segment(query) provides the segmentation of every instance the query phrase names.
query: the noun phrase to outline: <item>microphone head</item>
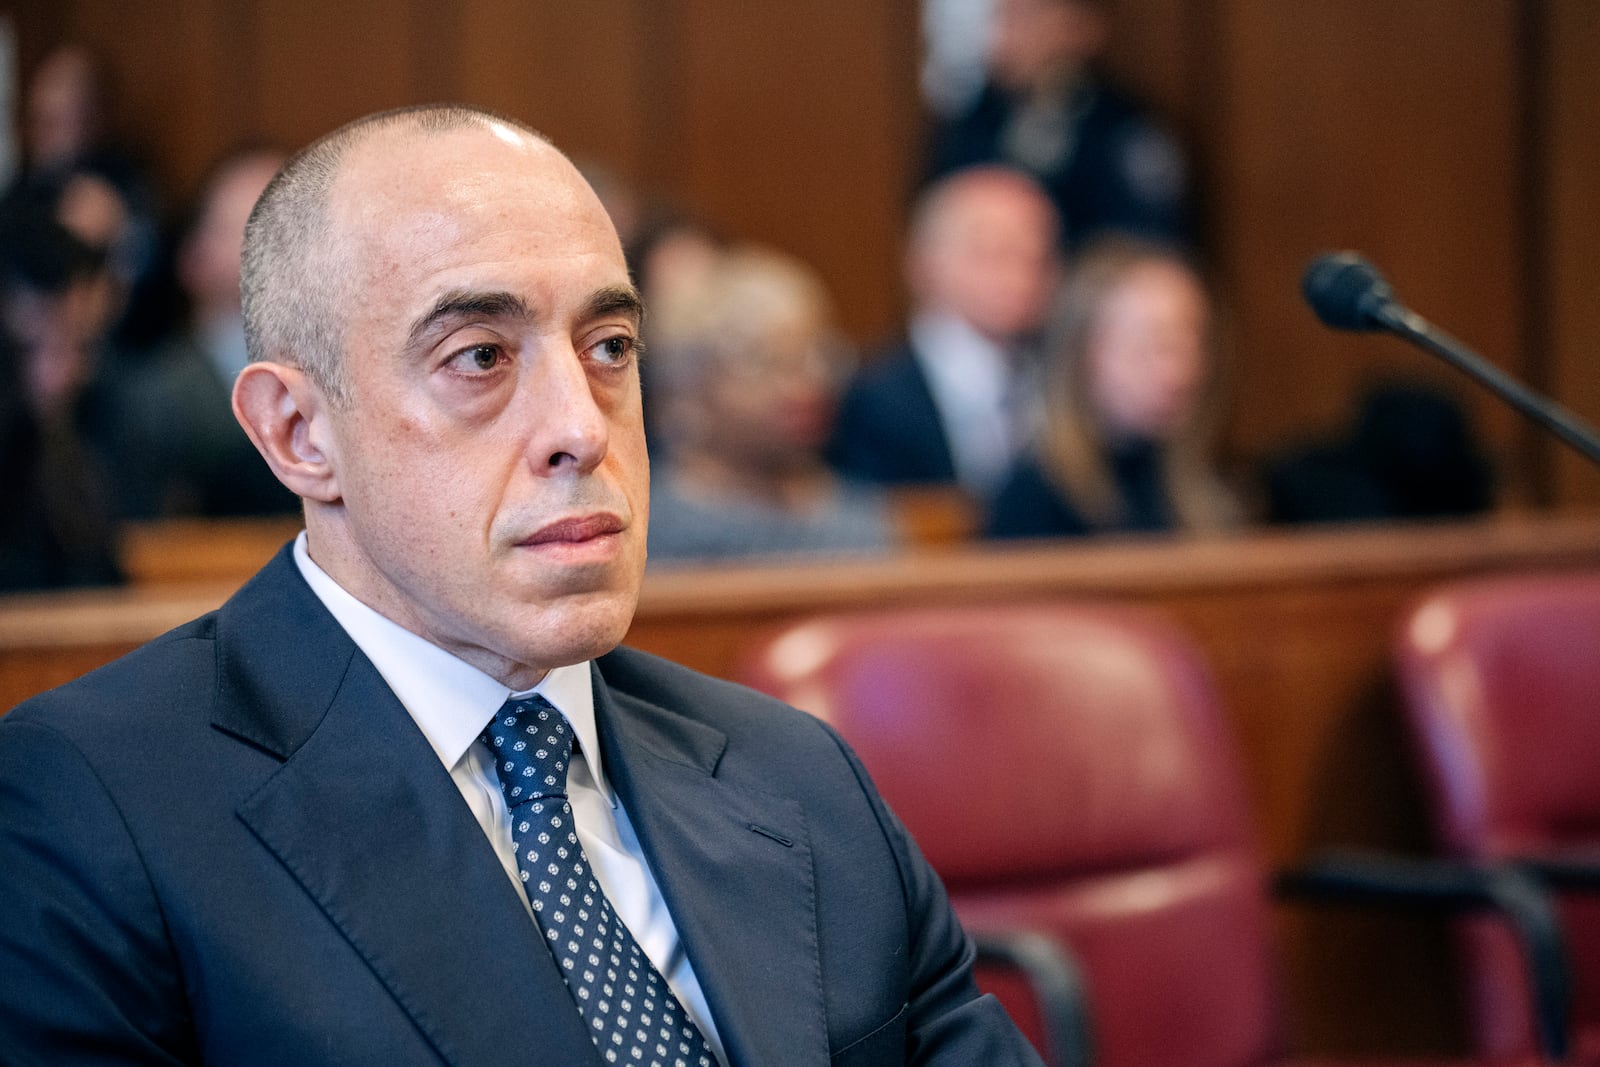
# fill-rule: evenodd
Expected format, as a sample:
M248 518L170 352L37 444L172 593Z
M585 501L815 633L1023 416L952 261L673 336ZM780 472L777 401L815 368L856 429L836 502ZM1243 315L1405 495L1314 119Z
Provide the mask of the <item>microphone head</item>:
M1324 324L1341 330L1373 330L1384 328L1385 324L1378 316L1381 311L1393 304L1393 292L1376 267L1358 253L1347 251L1320 255L1307 267L1301 288L1308 303Z

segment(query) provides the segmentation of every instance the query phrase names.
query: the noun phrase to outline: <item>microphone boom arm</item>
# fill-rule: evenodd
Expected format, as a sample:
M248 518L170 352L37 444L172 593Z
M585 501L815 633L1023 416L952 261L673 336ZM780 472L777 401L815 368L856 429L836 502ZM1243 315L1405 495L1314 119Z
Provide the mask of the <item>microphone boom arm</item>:
M1424 348L1470 376L1525 415L1540 423L1596 465L1600 467L1600 435L1577 416L1513 378L1485 359L1414 312L1393 301L1386 301L1372 312L1372 319L1384 328Z

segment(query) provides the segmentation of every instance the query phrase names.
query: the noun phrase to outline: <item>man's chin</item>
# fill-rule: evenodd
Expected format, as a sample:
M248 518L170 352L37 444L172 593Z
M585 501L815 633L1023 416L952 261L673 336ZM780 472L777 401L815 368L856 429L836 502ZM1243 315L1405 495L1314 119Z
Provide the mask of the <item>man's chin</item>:
M617 590L589 592L561 597L544 603L526 622L505 637L518 662L550 668L586 661L609 652L623 641L631 625L637 604L637 592Z

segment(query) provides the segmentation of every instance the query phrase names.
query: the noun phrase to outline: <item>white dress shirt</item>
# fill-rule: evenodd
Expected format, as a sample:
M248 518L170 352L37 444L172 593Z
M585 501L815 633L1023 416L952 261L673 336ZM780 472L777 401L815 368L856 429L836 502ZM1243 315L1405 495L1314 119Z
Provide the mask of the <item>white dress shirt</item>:
M913 353L927 381L945 427L958 482L980 500L992 496L1009 470L1023 437L1015 408L1013 356L957 317L941 314L925 314L914 317L908 329Z
M427 739L488 839L533 922L518 870L508 811L488 747L478 741L493 715L510 698L542 694L569 722L576 744L568 775L568 791L579 839L595 876L620 917L706 1037L719 1062L727 1062L705 999L627 814L605 780L595 715L589 662L551 670L533 690L516 693L478 669L397 624L356 599L310 559L304 531L294 543L294 560L314 593L372 663Z

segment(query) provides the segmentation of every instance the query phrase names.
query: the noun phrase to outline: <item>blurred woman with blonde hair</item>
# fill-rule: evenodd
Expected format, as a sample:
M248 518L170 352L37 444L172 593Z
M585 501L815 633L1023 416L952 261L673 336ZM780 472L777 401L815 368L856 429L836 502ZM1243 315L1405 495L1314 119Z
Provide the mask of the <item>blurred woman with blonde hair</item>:
M1032 449L1021 458L991 504L985 528L989 536L1009 538L1166 531L1211 532L1236 524L1240 510L1217 474L1208 448L1219 398L1220 363L1216 355L1212 304L1197 269L1180 252L1165 246L1121 237L1106 239L1084 250L1065 281L1047 340L1043 421Z

